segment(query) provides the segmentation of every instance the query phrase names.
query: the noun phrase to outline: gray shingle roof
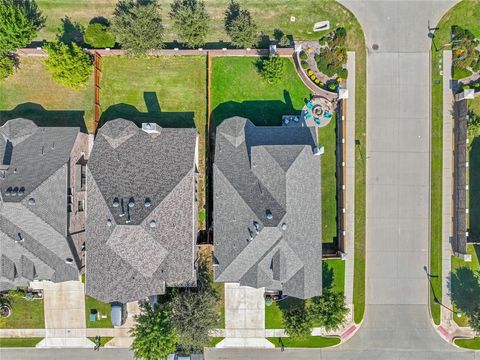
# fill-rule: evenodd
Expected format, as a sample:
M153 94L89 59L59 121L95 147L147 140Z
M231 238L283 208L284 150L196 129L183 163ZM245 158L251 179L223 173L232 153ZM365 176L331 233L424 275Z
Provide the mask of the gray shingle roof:
M66 264L65 260L69 258L74 259L70 245L67 239L67 197L68 165L75 142L79 133L79 128L49 128L37 127L32 121L25 119L14 119L5 123L0 129L0 247L1 263L0 290L12 289L36 278L61 281L78 279L78 270L75 264Z
M117 119L106 123L99 131L87 167L87 273L86 290L88 294L105 302L119 301L124 303L141 299L156 294L163 294L167 286L193 286L196 280L194 267L196 231L195 186L195 158L197 133L195 129L158 128L159 133L148 133L140 129L132 122L122 119ZM133 199L134 207L127 206Z
M238 282L242 285L279 290L283 290L284 294L304 299L322 294L322 279L321 198L320 157L313 153L316 138L314 128L256 127L247 119L236 117L224 121L217 129L214 167L214 212L215 280L221 282Z

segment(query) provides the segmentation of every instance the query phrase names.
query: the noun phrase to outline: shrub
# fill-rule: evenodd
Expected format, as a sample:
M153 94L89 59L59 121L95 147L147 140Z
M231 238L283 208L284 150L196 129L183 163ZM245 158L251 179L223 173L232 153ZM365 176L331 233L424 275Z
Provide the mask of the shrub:
M316 78L314 81L317 85L320 84L320 79Z
M54 80L70 88L78 88L84 86L88 80L92 70L91 65L92 63L90 55L82 50L76 43L67 44L60 42L54 42L48 44L45 49L48 55L45 64L52 74Z
M337 70L337 76L343 79L346 79L348 76L348 70L345 68L341 68L341 70L340 68L338 72Z
M275 57L270 57L261 61L259 65L259 70L261 75L267 82L271 84L276 83L280 79L283 74L284 70L284 63L280 57L274 56Z
M7 54L2 54L4 55L0 55L0 80L4 79L13 74L15 62L13 58L12 58Z
M313 75L313 72L310 68L307 72L307 73L309 76Z
M327 43L329 46L320 48L319 54L315 54L315 61L320 72L330 77L337 75L343 78L347 77L347 73L343 66L347 61L347 51L345 47L345 42L346 32L344 28L339 28L332 32L331 32L320 39L320 43Z
M110 32L108 26L98 23L95 23L88 25L88 26L85 32L85 42L95 48L109 48L115 46L115 38Z
M301 51L299 57L300 55L300 59L302 60L306 60L308 59L308 55L305 51Z
M291 42L289 38L285 34L281 36L278 42L279 46L284 47L289 47L291 44Z
M332 91L336 91L337 87L337 84L335 83L331 83L329 84L328 85L328 90L334 92Z
M301 64L302 68L304 69L308 69L309 65L306 61L302 61Z
M316 78L316 76L314 75L312 75L310 76L311 80L315 80Z

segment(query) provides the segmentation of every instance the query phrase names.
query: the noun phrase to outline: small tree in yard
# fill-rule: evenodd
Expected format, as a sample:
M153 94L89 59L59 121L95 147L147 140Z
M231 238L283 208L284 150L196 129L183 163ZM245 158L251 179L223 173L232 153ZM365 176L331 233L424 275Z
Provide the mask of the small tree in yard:
M310 313L305 305L305 301L298 300L298 303L293 304L287 309L283 310L283 316L285 332L292 338L300 338L307 337L311 335L312 325L312 318Z
M231 1L226 11L224 20L225 24L225 29L230 38L233 45L238 47L245 48L252 46L257 42L257 27L249 11L241 9L239 3L233 0Z
M150 50L164 48L163 40L164 30L160 13L160 6L156 0L121 0L117 3L112 20L112 32L122 47L132 54L145 54Z
M469 324L470 326L477 336L479 336L480 334L480 305L479 305L468 315L469 317Z
M328 331L337 329L344 324L346 315L348 314L349 310L345 305L343 294L329 289L324 289L322 296L313 298L309 308L309 310L314 321L318 322Z
M46 66L51 72L54 79L61 84L71 88L78 88L84 86L88 80L92 70L91 65L92 63L90 55L82 50L76 43L67 44L60 42L54 42L48 44L45 49L46 49L48 56L45 61Z
M13 58L7 54L0 54L0 80L4 79L13 74L14 70L15 62Z
M268 83L273 84L277 82L282 77L284 70L284 62L279 56L274 56L260 61L258 65L260 74Z
M35 37L36 33L43 25L45 21L34 0L0 0L0 53L5 53L9 51L14 51L19 48L24 47L29 44L31 40Z
M178 340L175 328L171 320L172 311L169 305L151 305L146 301L141 304L141 313L135 317L136 323L135 327L131 329L130 333L134 338L131 348L136 359L151 360L158 360L165 359L171 353L175 351Z
M184 42L187 47L197 47L204 44L208 30L209 16L206 10L204 1L198 0L175 0L171 5L171 10L169 14L173 22L173 26L182 42Z
M112 48L115 44L115 37L111 33L108 26L104 24L98 23L89 24L85 32L85 43L89 44L95 48Z

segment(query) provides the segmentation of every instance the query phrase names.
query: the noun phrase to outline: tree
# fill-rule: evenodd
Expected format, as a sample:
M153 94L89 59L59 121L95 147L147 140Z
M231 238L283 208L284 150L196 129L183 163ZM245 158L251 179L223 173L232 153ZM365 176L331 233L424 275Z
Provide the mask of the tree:
M197 287L190 289L177 292L172 301L173 318L173 322L178 332L180 338L179 347L183 352L188 353L201 352L205 346L209 345L209 331L214 329L217 325L219 321L219 315L217 307L218 296L217 292L213 286L213 275L207 259L202 255L198 263L197 274Z
M122 47L132 54L145 54L150 50L164 48L163 40L164 30L160 13L160 6L156 0L120 0L116 6L112 20L112 32Z
M147 302L142 302L140 306L142 312L135 317L136 323L135 327L130 330L130 333L134 338L131 348L136 359L151 360L156 360L165 359L168 355L176 350L176 346L178 339L175 328L171 320L172 313L171 308L168 304L162 305L151 305Z
M273 56L266 59L260 60L258 65L259 71L261 75L269 84L273 84L277 82L282 76L284 72L284 62L281 58L277 56Z
M175 0L171 5L171 10L169 14L173 22L173 28L177 33L182 42L184 42L187 47L196 47L204 45L209 25L209 16L206 10L204 1L198 0Z
M0 80L4 79L13 74L14 71L15 61L9 54L0 54Z
M312 326L312 318L309 309L305 305L305 301L301 300L295 300L295 303L291 303L289 307L283 311L283 316L285 332L292 338L298 338L307 337L311 335Z
M42 27L45 21L34 0L0 0L0 53L6 53L28 45L35 36L37 31Z
M88 26L85 32L85 42L95 48L109 48L115 46L115 37L111 33L108 26L104 24L98 23L92 23L88 25Z
M234 46L246 48L256 44L257 40L257 27L249 11L245 9L241 10L239 3L234 0L231 0L225 14L224 20L226 33L231 37L231 42Z
M342 293L334 291L330 289L324 289L322 296L313 298L309 307L309 311L314 321L320 323L327 331L336 330L344 324L346 315L348 314L349 310L345 305L344 297Z
M480 305L468 314L469 318L469 324L472 329L476 334L477 336L480 335Z
M77 45L75 43L67 44L56 41L48 44L45 49L48 55L45 61L46 66L52 73L53 78L59 83L71 88L78 88L84 86L90 77L92 68L91 67L92 62L89 54L85 52Z

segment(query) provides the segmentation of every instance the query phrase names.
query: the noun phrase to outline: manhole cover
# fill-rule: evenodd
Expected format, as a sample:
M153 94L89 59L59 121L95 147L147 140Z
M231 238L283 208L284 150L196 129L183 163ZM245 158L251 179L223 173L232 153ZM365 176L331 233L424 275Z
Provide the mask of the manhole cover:
M379 49L379 45L377 44L373 44L372 47L373 50L378 50Z

